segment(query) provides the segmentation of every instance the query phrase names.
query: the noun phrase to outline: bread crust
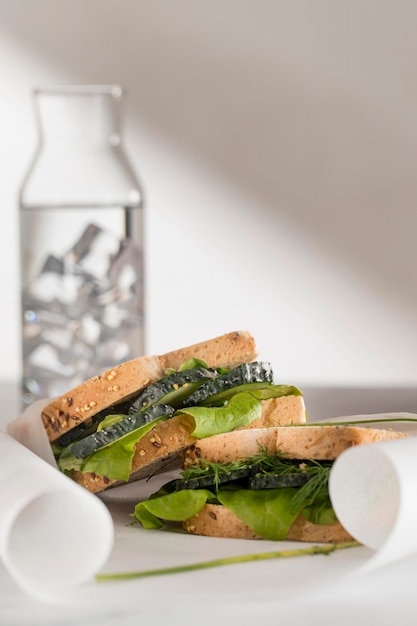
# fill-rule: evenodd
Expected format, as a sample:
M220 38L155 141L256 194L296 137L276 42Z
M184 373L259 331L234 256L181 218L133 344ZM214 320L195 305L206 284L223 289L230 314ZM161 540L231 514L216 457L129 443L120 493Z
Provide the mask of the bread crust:
M184 453L184 465L188 467L202 460L223 464L257 455L261 447L271 454L277 452L288 458L304 460L310 459L331 461L336 459L343 451L352 446L368 444L407 437L405 433L391 430L356 426L349 426L334 424L329 426L317 424L297 426L273 426L262 428L239 430L200 440ZM219 537L250 539L262 539L231 511L222 505L207 504L198 513L183 523L185 530L194 534ZM353 539L339 522L328 525L313 524L300 514L291 526L285 539L297 541L323 543L335 543L349 541Z
M205 504L198 513L182 523L183 528L188 532L192 534L215 537L249 539L262 539L253 530L242 521L231 511L222 505L212 504Z
M88 380L50 402L43 410L41 416L50 442L55 441L62 435L81 423L85 422L103 410L131 398L145 387L163 377L167 368L178 368L184 361L193 357L203 359L209 367L220 367L231 368L243 362L252 362L257 356L257 349L253 336L247 331L235 331L183 348L160 355L141 356L116 366Z
M318 460L335 460L344 450L357 445L363 445L408 437L405 433L382 428L342 425L335 424L333 425L308 425L300 427L276 427L276 448L279 453L289 458L313 459Z
M262 426L266 427L280 425L302 424L306 423L306 410L303 395L289 395L262 401ZM250 424L249 428L259 428L260 420L255 420Z
M44 408L41 415L43 423L50 441L54 441L74 427L90 419L105 408L110 407L130 398L139 390L161 378L164 374L163 361L157 356L146 356L137 358L114 367L90 379L59 397L55 399Z
M342 452L349 447L408 437L405 433L386 429L337 425L325 426L305 424L301 426L269 425L269 428L250 428L217 435L206 439L202 439L195 443L185 454L184 465L189 466L195 464L200 459L218 463L226 463L258 454L261 447L265 449L271 454L278 452L287 458L325 460L335 460ZM298 424L304 424L301 420Z
M248 526L231 511L222 505L214 504L206 504L197 514L185 521L182 525L187 532L198 535L228 538L251 539L263 539ZM320 525L311 523L300 514L290 528L285 539L304 542L327 543L335 543L353 540L352 536L345 530L339 522L328 525Z
M166 468L180 467L181 452L197 440L191 435L193 424L185 415L178 415L167 420L159 422L139 440L135 447L135 451L132 461L132 467L129 482L148 477ZM91 472L72 471L71 478L93 493L98 493L106 489L126 483L103 477Z
M166 353L160 357L165 368L172 368L176 369L185 361L191 358L199 358L206 362L208 366L214 368L219 367L232 368L244 362L252 362L257 358L258 354L257 346L253 337L248 331L235 331L224 335L183 348Z

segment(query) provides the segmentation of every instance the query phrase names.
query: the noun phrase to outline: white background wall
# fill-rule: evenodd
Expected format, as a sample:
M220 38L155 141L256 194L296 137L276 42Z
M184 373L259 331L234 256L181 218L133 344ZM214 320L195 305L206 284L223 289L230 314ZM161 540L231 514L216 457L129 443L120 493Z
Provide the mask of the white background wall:
M124 137L129 155L145 186L148 199L146 225L148 302L147 351L158 353L235 329L249 329L255 335L263 358L272 360L279 381L297 384L416 385L417 378L417 4L413 0L204 0L0 0L0 273L2 289L0 312L0 379L12 379L20 374L19 317L17 189L36 143L29 93L36 84L120 82L129 94Z

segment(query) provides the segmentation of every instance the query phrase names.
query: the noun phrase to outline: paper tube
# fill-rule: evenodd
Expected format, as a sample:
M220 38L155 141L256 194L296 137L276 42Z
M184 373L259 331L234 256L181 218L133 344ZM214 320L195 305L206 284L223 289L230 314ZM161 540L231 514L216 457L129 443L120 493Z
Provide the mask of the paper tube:
M375 551L374 556L363 566L369 570L417 553L417 437L406 438L351 448L342 453L335 462L330 475L329 488L330 497L336 514L341 523L356 540Z
M5 433L0 432L0 457L1 461L0 484L0 554L5 566L18 585L31 595L36 597L68 591L92 578L106 562L113 546L114 534L113 522L106 506L96 497L81 487Z

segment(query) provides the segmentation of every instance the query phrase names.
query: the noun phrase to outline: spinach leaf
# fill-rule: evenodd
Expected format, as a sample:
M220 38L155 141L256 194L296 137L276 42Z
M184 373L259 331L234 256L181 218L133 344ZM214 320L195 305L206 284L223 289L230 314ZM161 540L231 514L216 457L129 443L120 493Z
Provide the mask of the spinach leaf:
M213 495L210 491L201 489L202 490L179 491L146 500L137 504L134 511L134 517L141 523L144 528L160 528L163 524L161 520L176 521L184 521L199 512L205 504Z
M338 521L330 501L329 497L321 499L316 499L314 503L304 508L302 512L303 517L309 521L314 524L327 525L335 523Z
M266 490L250 490L246 489L232 490L220 490L217 494L218 500L258 534L265 539L274 540L284 540L291 525L301 511L301 507L294 504L294 488L281 488Z
M149 511L145 504L146 503L138 503L135 508L134 516L144 529L148 530L159 529L164 526L164 522L158 517Z
M136 505L134 512L134 516L145 529L152 529L161 528L164 520L181 522L188 519L200 511L207 502L213 501L221 503L263 538L271 540L284 540L291 525L300 512L300 507L293 505L294 488L285 488L273 490L261 490L233 489L221 489L215 493L205 489L191 490L182 490L151 498Z

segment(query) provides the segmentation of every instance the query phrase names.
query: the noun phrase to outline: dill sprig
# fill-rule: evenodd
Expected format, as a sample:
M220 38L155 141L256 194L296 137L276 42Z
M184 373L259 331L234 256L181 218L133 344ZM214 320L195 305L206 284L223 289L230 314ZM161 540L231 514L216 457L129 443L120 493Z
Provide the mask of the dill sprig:
M233 474L243 470L249 470L250 476L281 476L293 474L302 474L306 476L306 482L304 486L297 488L295 497L301 502L305 502L305 506L309 506L318 496L323 497L326 492L330 469L332 462L328 461L322 462L311 460L303 460L291 459L284 457L278 453L269 453L267 449L261 447L258 454L246 458L233 461L224 464L201 459L195 465L183 470L181 474L183 481L190 481L210 477L217 490L224 477L231 476L233 481Z
M200 460L199 463L184 470L181 473L182 480L188 481L205 477L212 476L215 487L218 489L222 476L244 469L248 469L248 464L246 460L238 460L223 464L212 462L205 460Z
M332 462L321 463L317 461L310 461L307 471L308 471L308 481L298 489L293 499L294 504L303 508L311 505L318 500L328 500L328 486L330 471L332 466Z

